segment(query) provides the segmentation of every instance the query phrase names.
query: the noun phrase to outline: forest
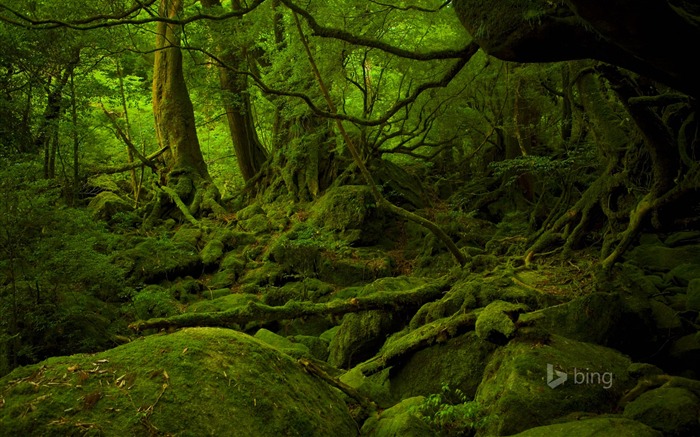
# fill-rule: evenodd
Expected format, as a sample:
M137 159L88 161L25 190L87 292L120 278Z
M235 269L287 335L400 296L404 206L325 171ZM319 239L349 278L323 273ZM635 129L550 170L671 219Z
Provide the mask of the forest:
M694 61L700 38L700 5L694 0L255 0L0 0L0 436L364 436L387 437L478 436L700 436L700 83Z

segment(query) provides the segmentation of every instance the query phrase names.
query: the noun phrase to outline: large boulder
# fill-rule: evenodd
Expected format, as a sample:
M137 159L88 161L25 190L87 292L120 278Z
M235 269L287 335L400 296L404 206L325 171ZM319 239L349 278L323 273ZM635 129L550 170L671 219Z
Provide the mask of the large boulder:
M433 393L439 393L442 386L447 385L452 388L459 389L469 397L474 396L483 376L487 361L496 348L494 344L481 339L472 331L463 335L448 340L444 342L419 351L413 354L392 370L391 387L392 397L396 400L408 397L421 395L427 396Z
M662 432L667 436L700 435L700 399L689 390L679 387L662 387L642 394L636 399L625 406L624 416L636 420Z
M116 264L126 270L128 276L136 282L154 283L165 279L172 280L179 277L192 276L198 276L202 270L202 261L195 248L185 243L179 243L164 239L148 238L138 243L135 247L116 253L113 259Z
M632 384L627 371L631 360L614 350L553 335L549 344L534 343L517 338L495 352L487 364L482 382L477 391L475 400L488 409L487 413L497 419L488 422L483 435L510 435L530 428L549 424L552 420L576 412L603 413L615 408L618 400Z
M662 437L662 434L643 424L629 419L614 417L601 417L556 424L533 428L513 436L514 437Z
M0 408L0 434L17 436L44 435L176 435L189 436L214 435L279 436L357 436L357 427L340 396L323 382L307 373L292 358L249 336L232 330L213 328L189 328L172 334L151 336L98 354L52 358L36 365L20 368L0 380L0 397L4 402Z
M94 197L88 204L88 210L91 211L93 218L97 220L102 220L109 221L116 213L133 211L133 205L114 193L107 191L103 191Z

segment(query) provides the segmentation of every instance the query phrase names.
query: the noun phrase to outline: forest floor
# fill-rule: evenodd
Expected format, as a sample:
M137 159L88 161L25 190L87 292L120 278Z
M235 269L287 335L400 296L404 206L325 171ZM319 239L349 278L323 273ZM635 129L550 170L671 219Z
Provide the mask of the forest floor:
M459 213L427 211L469 257L469 264L460 268L438 239L418 226L395 219L374 208L369 191L361 186L335 187L315 203L301 207L294 203L253 204L223 219L202 219L198 226L169 221L156 231L133 232L119 215L109 223L120 235L110 247L108 264L122 273L122 297L99 296L73 304L83 316L73 327L83 331L92 325L102 353L59 356L18 368L0 380L0 435L349 435L386 436L479 435L566 436L619 435L642 436L700 434L700 333L700 231L645 236L607 276L597 271L597 253L592 249L579 251L571 260L554 253L524 263L527 236L517 218L498 224Z

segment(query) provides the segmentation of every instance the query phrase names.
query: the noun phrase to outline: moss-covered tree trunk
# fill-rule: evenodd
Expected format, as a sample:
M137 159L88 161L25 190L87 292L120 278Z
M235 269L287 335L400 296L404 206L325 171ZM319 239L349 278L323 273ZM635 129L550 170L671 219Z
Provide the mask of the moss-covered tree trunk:
M260 141L255 127L248 85L247 76L235 72L225 67L230 67L243 71L247 71L247 50L244 46L231 49L225 47L225 44L219 44L218 55L227 66L219 69L220 86L224 94L224 106L227 116L228 126L242 177L247 182L259 172L267 159L267 154ZM208 9L222 8L221 0L201 0L201 4ZM234 0L231 5L235 11L242 8L240 1ZM227 22L227 26L240 26L237 21L231 24ZM216 33L212 22L211 27L212 34Z
M158 22L156 30L156 46L153 77L153 106L157 136L160 147L170 147L165 154L165 166L160 182L171 189L168 193L175 193L188 208L191 214L198 215L207 210L218 212L220 208L217 202L219 194L210 177L200 147L195 126L194 112L183 73L182 54L180 47L181 25ZM183 0L161 0L159 10L160 17L177 18L183 7ZM159 202L159 206L163 206L164 202Z

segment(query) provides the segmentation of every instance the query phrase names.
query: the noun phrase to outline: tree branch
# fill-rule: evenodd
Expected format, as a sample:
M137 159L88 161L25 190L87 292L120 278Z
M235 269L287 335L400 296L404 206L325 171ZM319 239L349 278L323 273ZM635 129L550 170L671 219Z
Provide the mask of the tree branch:
M281 2L291 10L304 18L313 31L315 36L342 40L357 45L376 48L385 52L404 58L423 61L432 60L464 58L471 57L475 51L473 47L476 44L472 43L459 50L447 50L419 53L403 49L383 42L353 34L344 30L327 27L320 25L312 15L307 11L294 3L290 0L281 0Z

